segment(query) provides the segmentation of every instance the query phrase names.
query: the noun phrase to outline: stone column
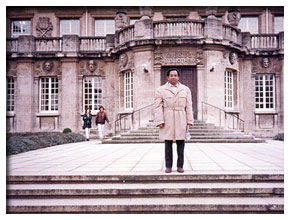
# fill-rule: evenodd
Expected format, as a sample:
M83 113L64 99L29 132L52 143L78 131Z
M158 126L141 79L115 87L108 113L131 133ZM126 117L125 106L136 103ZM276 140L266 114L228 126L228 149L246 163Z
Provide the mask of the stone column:
M79 107L82 103L81 98L79 98L79 90L81 89L78 84L78 76L77 72L78 68L78 60L74 58L67 58L62 61L62 78L60 86L60 95L61 93L60 102L60 129L69 128L73 131L78 131L79 125L81 121L79 113Z
M223 34L222 19L215 17L216 13L216 7L208 7L206 11L206 12L208 16L205 20L205 24L204 31L205 37L208 38L223 39Z
M205 66L203 65L197 65L197 100L197 108L198 112L197 117L198 120L202 120L202 101L205 101L206 93L206 89L205 70Z
M241 33L242 37L242 45L250 49L251 47L251 36L250 32L243 32Z
M69 56L75 56L76 54L79 50L80 43L79 42L79 36L77 35L64 35L63 38L63 53L66 53L68 57Z
M33 107L33 99L34 95L33 84L33 66L32 62L27 60L28 61L22 61L18 62L17 71L17 84L15 88L15 110L14 110L16 117L15 115L16 121L16 132L29 132L33 130L34 125L33 120L33 116L35 115Z
M29 35L25 35L23 36L19 36L18 39L18 53L31 53L35 52L35 40L34 36Z
M134 48L134 59L135 63L134 82L134 110L136 110L144 107L154 103L154 99L155 89L154 85L155 81L155 77L153 69L153 63L154 59L153 54L153 50L152 46L143 46L145 47ZM139 124L147 125L151 119L152 115L152 107L148 107L140 112L141 123ZM137 114L136 117L140 117Z

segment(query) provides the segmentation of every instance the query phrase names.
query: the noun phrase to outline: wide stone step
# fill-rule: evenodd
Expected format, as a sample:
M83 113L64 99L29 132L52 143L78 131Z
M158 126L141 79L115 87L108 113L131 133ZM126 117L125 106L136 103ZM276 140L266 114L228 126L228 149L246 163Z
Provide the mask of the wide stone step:
M226 138L220 139L209 139L205 138L203 139L196 139L186 140L186 143L263 143L266 141L262 139L248 139L250 138L244 139L224 139ZM146 143L164 143L164 141L157 139L152 138L150 139L144 139L130 140L126 139L122 140L105 140L104 139L103 144L122 144L126 143L127 144Z
M7 213L151 213L220 213L284 213L284 198L278 197L273 198L271 197L229 197L225 198L221 197L195 197L194 199L191 197L162 197L136 198L84 198L65 198L59 199L55 198L35 199L10 199L8 203Z
M225 135L220 136L216 135L217 136L199 136L193 135L192 138L195 139L253 139L253 137L251 136L240 136L234 135L230 136L223 136ZM146 139L150 140L151 139L155 139L159 137L156 135L154 136L129 136L113 137L112 140L137 140L141 139L142 140Z
M260 174L262 173L242 174L232 174L220 172L216 174L209 174L205 173L201 174L168 174L164 173L156 174L145 174L125 175L127 174L119 175L105 175L107 174L99 175L11 175L7 176L7 184L32 184L40 183L44 184L49 183L51 184L56 183L162 183L191 182L189 183L204 182L208 183L211 182L225 182L229 183L236 182L284 182L284 174L282 173Z
M145 183L129 183L131 184L123 183L75 184L10 184L7 188L7 195L10 198L27 198L25 197L34 198L39 197L43 198L57 196L58 198L67 196L74 197L92 196L97 197L116 197L114 196L130 197L163 196L190 196L194 197L223 196L227 197L232 196L236 196L240 197L245 196L261 197L280 196L284 195L284 183L274 182L276 183Z

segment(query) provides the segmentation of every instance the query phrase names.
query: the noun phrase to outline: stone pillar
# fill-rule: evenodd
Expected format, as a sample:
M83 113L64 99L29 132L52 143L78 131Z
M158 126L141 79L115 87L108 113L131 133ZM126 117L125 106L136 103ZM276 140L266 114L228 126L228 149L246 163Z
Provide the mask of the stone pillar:
M23 35L25 36L19 36L18 39L18 53L31 53L35 52L35 40L34 36L28 35L29 36Z
M150 19L144 19L142 20L136 21L134 25L135 29L135 39L152 39L153 37L153 21Z
M154 88L155 78L153 67L153 50L152 46L146 46L144 47L135 48L134 51L135 70L134 75L134 110L136 110L144 107L154 103L155 88ZM153 107L148 107L140 112L141 123L140 124L141 126L147 125L153 117L152 112ZM137 114L136 117L140 117ZM143 69L148 69L146 70Z
M106 50L108 50L110 48L114 48L115 42L115 35L113 34L107 34L106 37Z
M79 44L80 46L79 40L79 36L77 35L64 35L63 38L63 52L66 53L77 53L79 50Z
M34 95L33 86L33 67L32 62L26 61L21 61L23 62L18 62L17 71L17 84L15 88L15 108L16 128L16 132L31 132L34 126L33 120L33 117L35 114L33 110L33 99Z
M73 131L77 131L81 122L79 111L79 105L81 105L81 98L79 98L78 93L81 88L78 85L78 77L77 73L78 65L78 61L72 58L70 59L66 59L62 60L62 77L60 91L61 96L60 99L60 125L60 129L69 128Z
M216 17L215 16L216 12L216 8L214 7L208 7L206 12L208 15L208 16L205 21L204 33L206 38L212 38L219 39L223 39L223 31L222 20Z
M197 120L202 120L202 101L205 101L206 93L206 89L205 70L205 66L203 65L197 65L197 100L197 108L198 112L197 116Z
M241 33L242 37L242 45L248 48L251 48L251 36L250 32L243 32Z
M280 49L284 49L284 32L280 32L279 35L279 44L278 48Z

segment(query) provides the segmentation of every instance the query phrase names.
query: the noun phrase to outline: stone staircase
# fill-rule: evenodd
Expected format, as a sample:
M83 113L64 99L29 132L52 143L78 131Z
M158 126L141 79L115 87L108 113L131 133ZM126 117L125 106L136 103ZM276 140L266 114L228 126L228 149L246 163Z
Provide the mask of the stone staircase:
M221 127L218 127L211 123L206 123L203 121L195 121L193 126L190 127L191 140L186 140L187 143L260 143L266 141L262 139L258 139L251 135L247 135L241 131L233 130L227 130ZM123 133L118 136L115 136L110 139L104 140L103 144L128 143L162 143L163 141L158 138L158 129L152 125L147 127L142 127L135 131L130 131L126 133Z
M20 176L7 176L7 213L149 213L250 213L284 213L284 174L173 174L131 175L96 175L32 176L28 175Z

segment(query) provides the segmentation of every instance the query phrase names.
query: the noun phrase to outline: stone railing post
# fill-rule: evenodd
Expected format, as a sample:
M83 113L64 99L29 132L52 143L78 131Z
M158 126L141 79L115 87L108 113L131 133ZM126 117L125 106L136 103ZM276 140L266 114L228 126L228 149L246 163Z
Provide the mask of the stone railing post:
M115 34L107 34L106 36L106 40L105 45L106 49L105 47L106 50L110 48L114 48L115 44Z
M223 30L222 19L217 18L214 16L208 16L205 21L204 33L206 38L210 38L221 39L223 38Z
M28 36L19 36L18 39L18 53L31 53L35 52L35 37L31 35L26 35Z
M153 37L153 23L152 19L141 19L143 20L136 21L134 25L135 31L135 39L152 39Z
M284 32L279 32L278 37L279 35L279 41L278 48L280 49L284 49Z
M241 32L242 38L242 45L248 48L251 48L251 36L250 32Z
M72 52L70 53L76 52L74 53L79 52L80 45L79 36L77 35L63 35L63 52Z

